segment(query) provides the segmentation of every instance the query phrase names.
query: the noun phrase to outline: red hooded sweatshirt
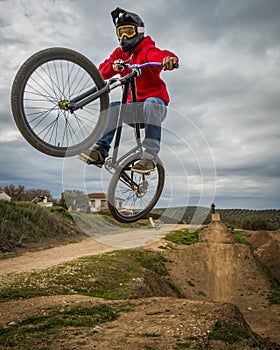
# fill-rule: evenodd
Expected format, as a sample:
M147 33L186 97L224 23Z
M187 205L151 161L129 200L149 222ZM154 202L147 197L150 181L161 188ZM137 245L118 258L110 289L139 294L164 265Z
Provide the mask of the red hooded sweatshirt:
M127 68L119 73L114 71L111 62L120 59L130 64L141 64L149 61L162 63L164 57L169 56L178 57L173 53L166 50L161 50L156 47L154 41L147 35L131 53L123 52L120 47L116 48L110 56L110 57L100 64L99 69L105 80L108 79L117 74L124 76L131 71ZM169 96L164 81L159 77L162 70L162 67L149 67L142 69L141 75L136 79L137 97L137 101L143 102L150 97L156 97L162 99L167 106L169 102ZM131 102L131 97L129 93L128 102Z

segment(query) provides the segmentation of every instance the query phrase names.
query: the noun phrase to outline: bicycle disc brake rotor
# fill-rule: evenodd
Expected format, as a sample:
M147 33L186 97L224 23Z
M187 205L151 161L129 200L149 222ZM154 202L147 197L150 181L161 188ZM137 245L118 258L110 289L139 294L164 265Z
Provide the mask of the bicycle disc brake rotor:
M139 199L140 198L144 197L148 190L148 185L149 187L148 181L144 179L142 183L139 184L137 189L136 191L136 195Z

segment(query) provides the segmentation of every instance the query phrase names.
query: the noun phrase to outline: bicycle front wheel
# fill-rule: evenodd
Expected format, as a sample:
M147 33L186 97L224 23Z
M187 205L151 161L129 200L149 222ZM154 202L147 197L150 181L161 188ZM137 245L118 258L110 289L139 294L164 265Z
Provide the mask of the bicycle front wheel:
M36 53L27 60L20 68L14 80L11 93L11 105L14 118L21 133L31 145L43 153L56 157L66 157L76 155L93 145L100 136L106 123L109 103L108 93L105 93L95 101L75 111L71 111L67 107L68 102L75 97L79 96L95 87L99 90L105 85L105 81L96 67L90 60L78 52L65 48L49 48Z
M149 213L156 204L162 192L164 185L165 174L164 167L159 159L157 163L156 169L148 175L136 173L131 170L131 168L141 157L135 155L124 161L114 174L109 185L108 192L108 207L111 214L115 219L121 222L126 223L134 222L142 218Z

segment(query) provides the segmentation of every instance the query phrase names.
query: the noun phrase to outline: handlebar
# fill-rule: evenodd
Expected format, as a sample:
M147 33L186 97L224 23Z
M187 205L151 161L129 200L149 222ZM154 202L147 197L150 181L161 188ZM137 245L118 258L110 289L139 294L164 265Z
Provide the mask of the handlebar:
M154 66L163 67L163 64L159 62L148 62L141 64L135 64L131 65L127 63L123 62L119 62L118 65L120 70L122 70L124 68L128 68L132 70L140 70L143 68L150 67ZM179 64L177 63L175 64L173 64L173 68L179 68ZM111 64L115 64L117 63L111 62L109 63Z
M131 65L127 63L123 62L119 62L120 68L128 68L133 71L124 76L120 78L113 77L108 80L107 84L98 90L96 86L84 93L74 98L68 103L68 107L72 112L97 99L103 95L103 94L108 93L116 88L131 82L129 81L141 74L141 69L144 68L154 66L163 67L162 63L158 62L148 62L141 64L135 64ZM173 65L174 68L178 68L179 64L177 63ZM110 64L117 64L115 63L110 61Z

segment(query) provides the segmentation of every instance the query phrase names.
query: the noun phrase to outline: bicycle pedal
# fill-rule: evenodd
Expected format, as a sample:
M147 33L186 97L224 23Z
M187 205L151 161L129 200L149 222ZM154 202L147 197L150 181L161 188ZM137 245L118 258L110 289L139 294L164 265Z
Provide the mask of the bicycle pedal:
M83 161L88 164L94 160L91 158L86 154L85 153L81 153L80 155L79 153L78 159L82 160Z
M88 164L93 165L99 168L102 168L104 164L105 163L101 163L93 162Z
M95 165L97 167L102 168L104 164L104 162L98 161L96 161L90 157L86 154L84 153L82 153L77 157L84 162L89 165Z
M130 167L130 171L138 174L144 176L148 176L151 174L151 170L150 172L143 172L136 170L135 170L131 168Z

